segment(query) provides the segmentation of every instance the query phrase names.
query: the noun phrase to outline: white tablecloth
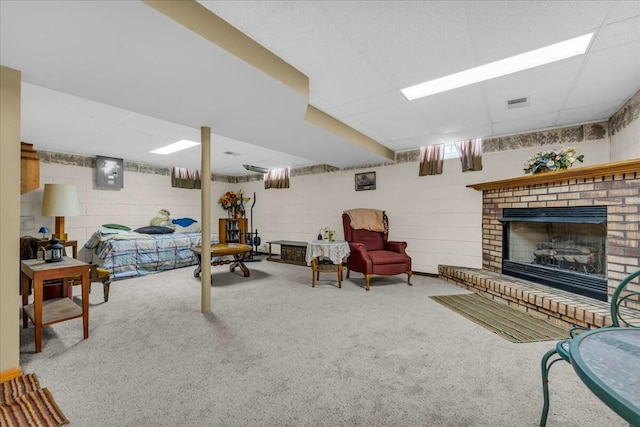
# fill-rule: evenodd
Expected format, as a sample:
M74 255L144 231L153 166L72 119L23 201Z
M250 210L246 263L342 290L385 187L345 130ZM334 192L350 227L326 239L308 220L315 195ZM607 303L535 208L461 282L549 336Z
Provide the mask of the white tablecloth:
M343 240L331 241L317 241L308 242L306 252L306 259L307 265L311 265L312 258L328 258L335 264L341 263L350 253L349 244Z

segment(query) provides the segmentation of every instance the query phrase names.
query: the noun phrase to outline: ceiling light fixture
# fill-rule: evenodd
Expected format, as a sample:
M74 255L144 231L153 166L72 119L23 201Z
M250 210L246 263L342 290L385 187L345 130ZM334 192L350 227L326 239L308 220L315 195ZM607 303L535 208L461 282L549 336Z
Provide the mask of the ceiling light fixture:
M585 53L594 33L582 36L534 50L518 55L470 69L457 73L402 89L401 91L408 100L413 100L435 94L484 81L554 62Z
M244 164L243 167L248 171L264 174L268 173L269 169L264 168L256 166Z
M201 143L187 140L180 140L180 141L173 143L155 150L152 150L151 153L166 155L192 147L200 144Z

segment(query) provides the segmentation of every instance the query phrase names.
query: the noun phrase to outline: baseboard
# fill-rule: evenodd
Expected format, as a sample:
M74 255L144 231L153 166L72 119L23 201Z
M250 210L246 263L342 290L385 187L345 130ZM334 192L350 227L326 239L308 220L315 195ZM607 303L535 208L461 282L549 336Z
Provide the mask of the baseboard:
M415 275L425 276L430 277L437 278L440 276L436 273L429 273L423 272L413 271L411 272Z
M21 367L15 367L17 368L13 368L0 372L0 383L4 383L5 382L21 376L22 375L22 371Z

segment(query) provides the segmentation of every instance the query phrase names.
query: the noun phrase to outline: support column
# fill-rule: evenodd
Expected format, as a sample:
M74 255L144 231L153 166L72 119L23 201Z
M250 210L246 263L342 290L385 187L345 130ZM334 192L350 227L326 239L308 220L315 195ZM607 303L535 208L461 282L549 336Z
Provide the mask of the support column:
M0 66L0 205L2 210L0 218L0 382L11 379L21 374L19 363L20 327L20 297L19 293L20 273L20 260L18 244L20 235L20 158L21 142L20 138L21 106L21 72L4 66Z
M201 244L202 248L201 259L201 313L211 313L211 248L210 244L211 240L211 143L211 129L208 127L201 127L201 219L202 223L201 232Z

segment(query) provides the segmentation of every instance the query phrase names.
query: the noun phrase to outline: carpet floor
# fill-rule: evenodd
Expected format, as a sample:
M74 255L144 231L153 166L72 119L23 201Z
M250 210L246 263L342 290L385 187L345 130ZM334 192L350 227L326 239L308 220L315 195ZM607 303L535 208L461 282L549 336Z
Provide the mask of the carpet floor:
M541 359L554 342L511 343L432 300L428 296L469 293L464 289L431 277L413 275L413 286L406 285L406 275L373 278L367 293L363 276L355 272L337 288L336 274L324 274L312 289L312 272L308 267L264 261L248 264L252 276L244 278L240 272L230 273L228 266L213 267L212 313L201 314L201 281L193 277L194 266L112 283L109 301L104 303L101 284L94 284L90 297L90 335L83 340L82 318L59 323L43 328L42 353L34 353L34 328L21 329L20 360L23 372L35 372L50 391L73 427L206 427L287 426L330 427L427 426L432 427L538 426L542 407ZM554 365L550 378L551 404L548 426L581 427L590 426L629 426L587 389L568 363ZM74 299L80 303L78 286ZM21 319L16 309L16 326Z
M542 341L556 341L569 338L569 329L556 325L513 308L486 298L476 293L471 294L438 296L431 296L432 299L502 337L514 343L520 343Z

